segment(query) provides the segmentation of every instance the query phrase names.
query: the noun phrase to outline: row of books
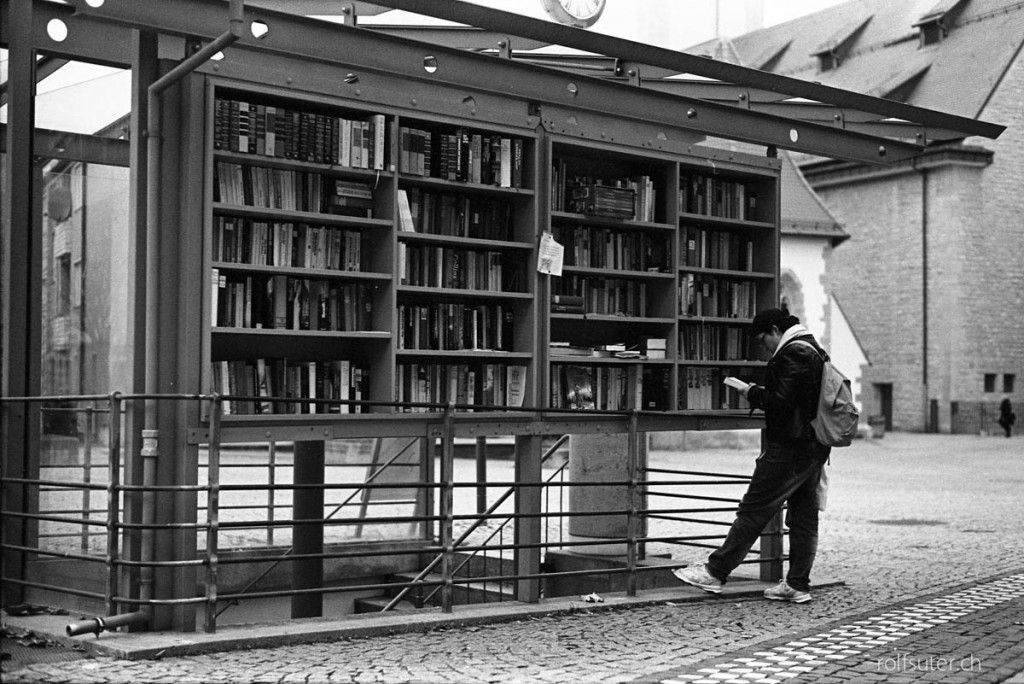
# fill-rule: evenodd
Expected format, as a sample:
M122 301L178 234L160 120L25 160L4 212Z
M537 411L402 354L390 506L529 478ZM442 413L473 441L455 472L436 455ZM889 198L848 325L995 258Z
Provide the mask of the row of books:
M373 308L372 303L373 284L364 283L346 283L309 279L301 279L278 275L264 277L235 274L214 268L212 276L213 293L211 324L216 327L234 327L262 329L341 331L367 331L372 329Z
M512 235L513 210L510 202L503 199L479 196L472 196L423 190L417 188L399 189L399 229L403 231L468 238L496 240L510 240Z
M750 341L747 329L743 327L723 325L681 325L679 333L679 355L682 360L749 360Z
M386 121L384 115L378 114L354 118L304 111L279 105L270 105L227 98L217 98L215 102L214 121L214 149L339 166L382 170L386 168Z
M524 403L526 389L527 367L523 365L484 363L429 364L409 363L396 366L395 395L398 402L443 404L452 403L463 406L459 411L472 410L463 407L471 405L475 407L521 407ZM424 406L405 407L405 412L425 412L436 409Z
M494 292L510 291L520 281L514 275L522 264L511 263L509 256L501 252L469 250L427 245L399 243L399 274L403 285L460 289L487 290Z
M549 346L551 357L577 357L575 356L603 358L638 359L665 359L667 350L667 338L640 338L635 344L625 343L613 343L593 345L579 345L566 341L550 341Z
M753 281L739 281L723 278L681 273L679 285L679 295L680 314L686 316L736 318L753 318L757 309L757 283Z
M552 166L552 210L599 215L625 219L652 222L657 218L657 193L653 179L650 175L623 176L607 178L590 174L580 173L575 169L583 163L572 163L563 159L556 159Z
M372 189L368 184L329 177L318 173L271 168L228 162L216 162L214 166L214 201L234 205L369 218L373 218L374 204Z
M669 369L631 364L622 366L574 364L556 364L552 367L550 400L552 407L579 410L627 410L635 408L642 410L667 410L670 390Z
M514 309L498 304L431 303L427 304L398 304L398 348L405 350L486 350L509 351L513 348L515 319Z
M349 271L362 271L363 233L358 230L286 222L282 223L219 216L214 218L212 248L212 259L218 262Z
M669 270L670 238L666 235L583 226L565 226L555 225L552 231L555 238L565 248L564 265L623 270L664 272Z
M712 410L748 408L749 405L736 389L723 384L725 377L735 373L735 371L700 367L684 367L679 369L679 391L677 405L678 410ZM744 379L752 383L754 377Z
M649 299L647 283L633 279L592 277L564 274L558 279L555 294L560 296L565 295L581 297L583 301L582 308L583 313L603 315L617 315L633 317L647 317Z
M716 230L693 226L683 225L681 229L681 237L684 247L680 255L680 266L719 269L750 272L754 270L754 241L748 237L733 232Z
M257 398L253 399L227 399L223 401L223 412L230 415L251 414L301 414L328 413L343 414L367 412L365 407L342 402L369 399L369 369L351 360L311 361L295 361L279 358L258 358L249 360L217 361L212 362L212 388L220 394ZM306 398L324 401L288 401Z
M745 220L757 220L757 191L745 182L701 175L687 175L680 178L680 191L678 196L679 212Z
M426 130L402 125L399 129L399 171L406 174L494 186L519 188L523 187L523 164L524 142L522 138L497 135L473 130L462 127L447 132Z

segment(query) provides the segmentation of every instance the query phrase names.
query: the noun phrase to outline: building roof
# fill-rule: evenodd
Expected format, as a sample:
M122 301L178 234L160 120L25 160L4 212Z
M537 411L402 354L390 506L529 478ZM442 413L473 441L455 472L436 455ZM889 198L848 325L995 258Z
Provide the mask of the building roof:
M733 38L731 44L745 65L779 74L976 119L1024 44L1024 3L1020 0L855 0L783 23ZM692 54L715 56L719 41L711 40L684 50Z
M834 247L850 237L842 226L824 205L818 196L809 185L789 153L785 151L780 151L781 162L781 193L782 197L780 230L783 235L803 237L821 237L829 239Z

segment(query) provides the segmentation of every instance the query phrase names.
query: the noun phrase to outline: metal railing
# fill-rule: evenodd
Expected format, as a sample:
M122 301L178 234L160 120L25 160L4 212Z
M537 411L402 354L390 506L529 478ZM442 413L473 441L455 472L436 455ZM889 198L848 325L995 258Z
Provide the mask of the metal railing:
M205 630L215 632L218 619L230 606L286 599L345 597L349 600L385 594L389 609L414 592L417 605L438 603L444 612L463 602L508 599L511 587L517 600L538 600L552 582L619 577L628 595L637 593L637 575L685 565L670 559L673 547L716 547L728 522L714 517L734 513L738 497L694 493L693 488L745 485L748 476L653 467L642 461L638 444L642 434L639 412L593 413L524 410L518 422L503 417L491 428L519 435L549 434L556 428L591 429L577 421L600 421L596 430L628 435L627 467L621 480L593 482L566 479L564 463L533 479L479 482L478 474L455 473L453 441L456 434L477 431L489 418L459 413L454 405L426 405L434 413L393 414L412 419L415 439L438 448L412 465L404 451L377 461L359 477L340 478L312 484L289 481L287 450L276 437L242 457L223 448L249 439L245 421L225 427L218 395L126 395L118 394L0 399L4 412L13 405L51 415L73 416L75 428L58 437L45 431L53 421L37 420L40 432L27 439L23 468L2 472L5 557L19 561L4 564L4 582L32 596L67 597L101 604L108 617L130 610L187 609L201 611ZM188 445L196 451L196 471L186 483L161 479L139 484L139 455L124 456L122 444L140 444L139 436L124 434L126 406L141 401L197 402L205 419ZM620 567L558 571L525 559L561 549L585 554L592 545L621 544L627 551ZM564 493L573 487L622 487L627 504L617 510L566 511ZM566 524L587 516L621 516L627 520L626 535L608 540L566 539ZM137 588L162 567L165 572L196 573L197 591L177 595L163 587L145 597ZM779 574L782 528L772 532L776 540L747 560ZM326 570L320 585L295 589L287 578L312 561ZM322 517L297 518L293 511L294 502L311 493L325 498ZM157 501L180 495L194 496L199 504L191 511L156 514ZM324 543L320 551L296 553L288 537L312 528ZM354 416L291 416L286 432L305 422L347 425ZM177 541L171 552L143 553L143 546L168 533ZM73 564L63 575L37 575L24 569L59 562ZM368 413L363 432L380 434L388 415ZM388 475L402 459L418 476L400 480ZM486 510L477 511L473 495L485 490L492 499ZM102 588L89 578L91 566L102 566ZM280 492L292 492L293 506L276 501ZM561 439L539 457L545 461L562 443ZM376 493L404 493L376 503ZM346 571L369 565L377 569L354 575ZM106 494L105 506L98 506L95 497ZM60 583L38 577L65 577ZM657 555L661 563L644 563Z

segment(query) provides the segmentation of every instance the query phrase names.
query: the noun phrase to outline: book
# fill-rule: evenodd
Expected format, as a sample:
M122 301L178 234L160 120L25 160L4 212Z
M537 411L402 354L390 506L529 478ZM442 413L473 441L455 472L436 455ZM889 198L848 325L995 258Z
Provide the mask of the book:
M730 376L723 379L723 384L734 388L741 391L747 389L750 385L750 383L747 383L735 377Z
M413 215L407 191L403 188L398 191L399 223L399 230L406 232L415 232L415 224L413 219Z
M570 409L595 409L593 368L586 366L569 365L565 370L565 385L564 385L566 404Z
M506 405L510 407L519 407L523 406L525 396L526 380L526 366L520 365L510 365L506 367Z

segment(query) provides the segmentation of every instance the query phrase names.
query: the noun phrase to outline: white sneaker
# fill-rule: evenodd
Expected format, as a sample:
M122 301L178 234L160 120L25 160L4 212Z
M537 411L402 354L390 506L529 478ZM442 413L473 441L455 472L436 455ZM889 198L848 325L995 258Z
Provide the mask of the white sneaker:
M723 585L721 581L710 575L706 570L706 566L702 564L698 566L689 566L685 568L675 569L672 571L675 576L682 581L710 593L721 593Z
M766 599L773 600L797 603L805 603L812 600L811 593L795 589L789 586L786 580L781 580L778 585L765 590L763 594Z

